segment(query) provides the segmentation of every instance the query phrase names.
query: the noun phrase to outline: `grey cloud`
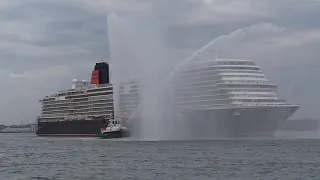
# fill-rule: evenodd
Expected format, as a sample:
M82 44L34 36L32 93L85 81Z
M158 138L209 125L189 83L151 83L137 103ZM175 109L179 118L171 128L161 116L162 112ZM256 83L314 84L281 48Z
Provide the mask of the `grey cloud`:
M302 1L296 0L282 0L278 1L269 1L272 6L274 13L274 14L270 20L277 24L281 24L285 26L287 26L291 28L302 29L318 27L320 26L320 22L317 17L319 17L320 13L319 10L320 6L320 2L317 0L306 0Z
M29 63L35 66L42 63L49 64L55 64L59 62L64 65L68 61L88 61L88 59L101 59L106 55L101 53L107 49L106 24L106 17L98 16L83 10L79 4L75 3L71 5L65 2L57 1L58 2L48 1L45 2L41 1L24 1L24 3L11 7L3 7L0 12L2 19L0 23L4 25L11 25L14 32L10 32L10 28L6 31L0 31L0 36L2 40L0 44L4 56L14 61L20 61L20 65L24 59L31 59Z

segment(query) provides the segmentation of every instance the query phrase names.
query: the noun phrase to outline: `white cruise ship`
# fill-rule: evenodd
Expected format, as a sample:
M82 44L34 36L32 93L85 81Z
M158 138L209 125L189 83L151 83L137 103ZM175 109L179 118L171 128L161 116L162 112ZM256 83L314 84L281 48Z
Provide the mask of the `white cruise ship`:
M177 73L174 78L174 94L175 104L186 123L190 125L190 131L196 130L193 136L234 137L241 137L272 136L279 126L287 120L300 106L298 105L288 104L283 100L279 99L276 94L277 85L269 83L265 76L255 62L250 60L230 59L218 59L194 63ZM120 112L121 118L128 118L131 114L139 105L139 85L137 81L131 81L120 87Z

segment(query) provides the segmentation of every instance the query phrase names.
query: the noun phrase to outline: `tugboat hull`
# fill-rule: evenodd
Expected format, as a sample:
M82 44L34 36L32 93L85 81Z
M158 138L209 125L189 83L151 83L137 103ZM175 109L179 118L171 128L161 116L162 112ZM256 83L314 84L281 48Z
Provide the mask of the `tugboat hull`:
M103 139L108 139L117 138L130 137L130 133L127 131L114 131L112 132L108 132L98 135Z

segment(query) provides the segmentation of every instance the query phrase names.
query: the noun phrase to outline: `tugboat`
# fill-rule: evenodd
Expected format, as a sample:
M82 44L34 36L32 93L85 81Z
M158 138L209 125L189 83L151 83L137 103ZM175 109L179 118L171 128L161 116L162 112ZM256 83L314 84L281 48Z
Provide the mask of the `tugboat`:
M129 133L128 129L124 126L121 124L122 120L119 118L115 118L117 119L111 119L107 122L107 126L104 127L100 129L100 137L103 139L120 138L125 137L129 137Z

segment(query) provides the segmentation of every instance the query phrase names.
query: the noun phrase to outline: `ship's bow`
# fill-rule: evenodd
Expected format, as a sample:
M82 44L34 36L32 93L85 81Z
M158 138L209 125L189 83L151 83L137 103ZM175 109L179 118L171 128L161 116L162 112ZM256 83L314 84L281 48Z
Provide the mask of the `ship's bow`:
M281 106L259 107L255 107L238 109L239 111L239 115L237 115L233 118L233 122L235 122L236 127L234 127L234 135L241 137L272 137L279 128L299 107L295 105L289 105L287 106Z

